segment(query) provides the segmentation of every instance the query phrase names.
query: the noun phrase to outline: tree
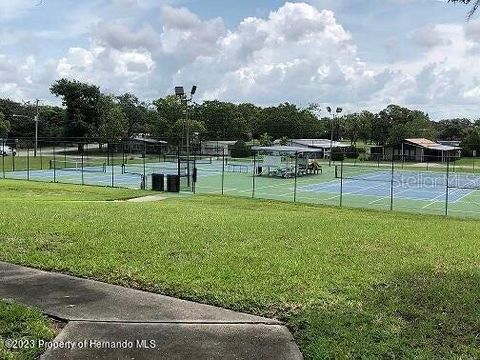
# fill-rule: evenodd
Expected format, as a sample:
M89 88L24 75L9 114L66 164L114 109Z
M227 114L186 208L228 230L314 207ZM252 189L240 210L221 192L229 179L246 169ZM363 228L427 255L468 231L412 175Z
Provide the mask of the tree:
M171 126L165 118L163 118L157 110L152 110L148 109L146 112L146 127L148 128L148 132L152 134L152 136L159 138L165 138L171 135Z
M0 139L4 139L7 138L11 128L10 122L4 118L6 117L4 115L1 111L0 113Z
M470 19L478 9L480 6L480 0L447 0L450 2L454 3L473 4L473 6L469 13L468 14L468 19Z
M184 119L179 119L173 126L171 132L174 137L179 138L186 136L186 127L188 126L189 133L191 139L194 133L199 133L200 136L206 133L205 125L201 122L196 120L189 119L187 123Z
M468 119L449 119L447 120L443 120L439 121L436 125L437 130L439 139L446 140L454 140L458 141L463 139L472 127L472 122Z
M386 114L381 112L381 113L374 117L372 120L371 128L372 132L371 131L370 139L378 145L385 145L387 142L390 134L390 130L392 125L392 121Z
M379 145L383 145L387 142L390 143L394 143L407 138L420 138L427 137L432 139L436 137L436 132L433 123L429 120L429 115L417 110L412 110L396 105L389 105L386 109L382 110L372 124L372 139L376 141Z
M211 139L236 140L249 140L252 134L252 129L249 122L255 120L255 107L244 104L240 107L234 104L215 100L216 101L207 101L197 107L194 111L195 118L203 122L207 131L207 137ZM242 113L241 109L246 113Z
M366 143L370 141L371 139L372 128L372 124L374 123L376 116L376 115L368 111L362 111L358 116L359 129L358 138L358 139L363 141Z
M279 145L283 146L287 146L289 142L289 138L285 136L280 139L279 140Z
M231 149L231 156L234 158L243 158L251 156L252 153L250 147L248 147L244 141L240 140L235 143Z
M178 129L183 129L183 125L179 125L179 121L183 122L185 115L185 104L178 96L170 95L166 97L154 100L153 103L157 110L158 116L149 115L150 128L154 131L155 135L159 137L180 139L186 135ZM193 107L188 104L190 113L192 113ZM155 123L151 123L152 120L159 121Z
M147 133L148 123L149 117L147 108L145 104L142 104L136 96L132 94L127 93L120 96L117 96L116 99L122 111L127 118L128 124L127 136L132 137L137 134L142 133Z
M474 150L475 152L476 150L477 154L480 154L480 131L477 129L471 129L468 133L463 141L462 140L461 146L464 152L469 155L471 156Z
M259 129L261 133L267 133L275 139L278 139L284 136L288 136L292 138L300 138L305 131L302 121L303 117L300 113L299 109L293 104L285 103L278 106L265 108L259 113ZM310 112L308 116L314 117Z
M351 145L355 146L359 138L361 129L360 128L360 118L359 114L349 114L343 117L341 121L344 136L350 140Z
M265 133L261 135L259 139L259 144L262 146L268 146L272 145L273 141L272 137L267 133Z
M80 82L75 80L62 79L57 81L51 86L50 91L55 95L62 98L62 104L67 107L66 116L66 120L65 135L71 137L97 137L101 119L100 108L101 92L97 86Z
M64 136L64 131L66 119L66 110L59 107L53 106L41 106L39 116L40 117L39 128L39 138L59 138Z
M99 129L99 135L100 139L104 142L116 141L120 141L127 137L129 129L129 122L127 117L124 113L120 105L114 103L109 99L104 99L106 108L105 111L105 115Z

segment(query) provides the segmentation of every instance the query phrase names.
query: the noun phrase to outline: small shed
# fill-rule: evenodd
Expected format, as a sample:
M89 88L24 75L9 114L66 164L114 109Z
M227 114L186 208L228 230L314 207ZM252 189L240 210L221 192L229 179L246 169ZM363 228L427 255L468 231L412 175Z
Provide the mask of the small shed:
M428 161L437 162L445 162L448 160L455 160L461 158L461 148L457 146L446 145L438 143L428 139L422 138L413 138L409 139L405 139L397 143L376 147L372 147L371 152L372 159L397 160L424 162Z

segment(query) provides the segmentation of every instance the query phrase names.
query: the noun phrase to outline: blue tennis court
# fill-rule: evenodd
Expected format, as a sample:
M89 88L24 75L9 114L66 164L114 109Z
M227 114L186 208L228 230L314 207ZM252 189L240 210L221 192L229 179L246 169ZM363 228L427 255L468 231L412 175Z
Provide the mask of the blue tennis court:
M137 189L141 188L144 173L146 176L146 183L147 189L150 185L151 177L153 173L178 175L178 164L174 162L159 162L157 163L136 163L112 166L103 164L94 166L84 166L82 167L77 164L73 166L53 169L33 170L21 170L5 172L5 177L11 179L16 179L77 184L123 187ZM217 162L210 164L204 164L200 162L197 166L199 170L197 177L220 176L222 172L222 164ZM181 168L180 175L187 176L186 165Z
M348 195L359 195L386 198L391 196L392 186L392 176L393 178L393 194L395 198L409 200L434 201L441 201L446 199L447 177L445 173L406 171L397 170L393 174L388 170L371 169L357 167L359 168L343 168L343 175L337 172L337 179L329 182L307 185L298 188L299 192L307 192L339 194L343 185L343 194ZM461 174L453 173L448 176L449 198L449 202L456 202L471 194L475 190L480 188L480 177L472 174Z

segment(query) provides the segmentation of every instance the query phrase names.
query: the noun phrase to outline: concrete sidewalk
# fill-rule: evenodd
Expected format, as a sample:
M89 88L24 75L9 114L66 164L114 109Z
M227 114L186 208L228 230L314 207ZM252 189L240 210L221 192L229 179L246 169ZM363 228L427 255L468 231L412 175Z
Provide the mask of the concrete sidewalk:
M288 330L278 321L168 297L60 274L47 272L0 262L0 297L38 308L48 315L67 321L67 325L55 340L64 343L76 344L75 348L48 350L42 358L47 359L240 359L301 359L302 357ZM89 343L83 349L77 345Z

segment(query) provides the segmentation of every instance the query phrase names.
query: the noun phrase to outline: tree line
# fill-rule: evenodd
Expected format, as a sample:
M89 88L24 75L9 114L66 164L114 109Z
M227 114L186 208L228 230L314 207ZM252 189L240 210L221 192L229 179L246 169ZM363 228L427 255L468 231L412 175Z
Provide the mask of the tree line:
M157 99L149 103L142 101L132 94L115 95L101 93L99 86L61 78L51 86L50 91L62 100L62 107L45 105L39 107L39 139L79 138L94 138L105 142L131 138L139 134L147 134L152 137L164 139L174 144L180 142L185 135L185 128L203 140L238 140L249 141L256 139L264 143L274 139L313 138L330 138L332 132L334 140L350 141L351 145L366 144L384 145L408 138L422 138L461 141L467 150L480 150L480 120L460 119L448 119L437 122L431 121L427 113L392 104L377 113L366 111L339 116L333 120L325 110L314 103L303 109L289 103L284 103L277 106L263 107L248 103L236 104L214 100L201 103L185 103L181 98L172 95ZM34 137L33 117L38 109L30 103L20 103L7 99L0 99L0 138L16 139ZM186 122L187 106L189 116Z

